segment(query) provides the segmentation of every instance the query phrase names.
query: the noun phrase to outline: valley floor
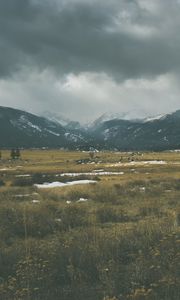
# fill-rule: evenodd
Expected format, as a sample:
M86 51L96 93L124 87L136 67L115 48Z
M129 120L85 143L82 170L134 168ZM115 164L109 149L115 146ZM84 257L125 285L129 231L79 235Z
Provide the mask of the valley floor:
M6 300L60 300L144 300L180 300L180 295L180 157L180 152L163 152L159 153L151 152L98 152L93 157L87 152L76 152L52 150L22 150L20 160L10 160L10 151L2 151L2 157L0 161L0 299Z

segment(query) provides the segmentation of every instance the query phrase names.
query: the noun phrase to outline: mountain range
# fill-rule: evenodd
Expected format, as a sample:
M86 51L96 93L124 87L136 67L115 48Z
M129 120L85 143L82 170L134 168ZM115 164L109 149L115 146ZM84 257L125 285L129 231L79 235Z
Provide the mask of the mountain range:
M180 110L169 114L143 119L129 120L117 114L113 116L103 115L88 126L83 126L78 122L60 120L52 116L46 117L37 116L33 114L17 109L0 106L0 148L11 148L15 147L24 148L43 148L41 147L88 150L93 148L100 150L122 150L126 151L133 150L154 150L156 151L161 150L180 149Z

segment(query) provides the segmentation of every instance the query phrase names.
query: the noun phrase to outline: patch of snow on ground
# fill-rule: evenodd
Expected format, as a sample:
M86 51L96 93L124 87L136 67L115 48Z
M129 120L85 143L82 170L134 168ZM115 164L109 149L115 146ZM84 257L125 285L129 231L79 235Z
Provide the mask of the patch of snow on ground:
M21 174L19 175L14 176L16 177L30 177L32 175L28 174Z
M31 200L33 201L31 202L36 204L41 202L38 200Z
M135 161L124 163L118 162L118 163L107 165L111 167L127 166L146 165L144 164L149 165L162 165L167 164L167 162L160 160L162 161L155 160L151 160L153 161Z
M19 198L24 197L29 197L33 194L16 194L18 195L15 195L13 196Z
M4 168L0 169L0 171L15 171L17 169L13 168L9 167L11 168Z
M145 191L147 189L144 187L140 187L139 190L141 191Z
M74 181L65 183L59 182L46 183L42 184L36 184L34 185L38 188L51 188L62 187L75 185L88 184L92 183L96 183L96 181L90 180L77 180L79 181Z
M72 177L81 176L92 176L96 175L100 176L111 175L124 175L124 172L117 172L101 171L101 169L98 173L97 170L95 173L94 171L92 172L72 173L66 173L60 174L61 177L68 176Z
M78 202L76 203L87 202L88 200L89 199L81 198L75 202Z
M176 149L174 150L170 150L170 152L180 152L180 149Z
M153 160L155 161L148 161L142 162L145 164L167 164L167 162L160 160L162 161Z

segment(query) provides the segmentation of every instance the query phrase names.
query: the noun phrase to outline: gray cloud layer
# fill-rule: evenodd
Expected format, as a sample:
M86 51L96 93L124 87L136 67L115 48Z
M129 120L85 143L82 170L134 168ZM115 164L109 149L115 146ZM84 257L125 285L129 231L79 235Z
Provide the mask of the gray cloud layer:
M34 80L30 74L48 72L55 75L54 81L60 80L61 91L55 95L50 88L48 94L54 101L54 106L61 104L62 108L66 106L63 102L71 103L70 99L76 99L76 105L83 103L87 106L87 101L82 99L92 86L95 78L86 74L97 74L102 75L102 89L108 85L104 77L105 73L109 79L109 83L122 85L118 89L129 89L122 84L128 80L156 80L160 76L173 76L172 89L177 90L180 67L180 17L180 1L175 0L66 0L0 0L0 70L1 86L0 101L4 104L2 100L10 97L4 89L4 79L10 85L19 83L26 87L27 94L27 104L23 105L28 108L35 98L37 100L48 108L48 101L44 100L44 94L43 90L46 85L45 81L39 81L42 88L36 93L29 90L30 80ZM82 73L92 84L78 96L74 88L71 94L64 92L63 79L68 82L68 74L72 74L82 81ZM107 110L115 102L113 108L117 110L119 98L125 94L120 92L110 84L109 90L99 98L106 103ZM140 105L144 106L143 97L148 99L148 109L153 112L150 97L153 93L148 91L148 95L139 95L138 89L134 89L134 95L139 97ZM132 99L126 96L126 110L133 105ZM173 98L172 109L177 108L179 104L178 99ZM22 78L25 73L29 74L26 84ZM155 98L160 96L154 86L154 93ZM22 100L19 95L19 106L22 106ZM123 99L119 110L123 110ZM112 97L109 101L106 97L111 95L112 91ZM165 108L169 105L165 99ZM171 87L167 95L171 95ZM117 95L113 97L115 90Z
M180 4L175 0L153 0L149 1L145 0L107 1L57 1L53 0L49 1L15 0L2 0L0 3L0 18L1 22L0 31L1 40L0 45L1 56L0 61L1 76L9 75L23 65L33 64L41 68L51 68L61 73L91 71L96 72L106 72L118 77L137 77L157 75L174 70L179 70L180 64L179 56L180 48L179 34L180 28L180 21L179 17L180 9Z

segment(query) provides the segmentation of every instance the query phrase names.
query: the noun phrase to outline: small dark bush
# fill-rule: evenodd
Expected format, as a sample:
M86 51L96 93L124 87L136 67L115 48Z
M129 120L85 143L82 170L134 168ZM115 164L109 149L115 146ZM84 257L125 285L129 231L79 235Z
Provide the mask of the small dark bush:
M21 205L17 206L13 205L6 206L4 205L0 207L0 226L3 230L2 232L4 238L17 237L24 238L26 230L28 237L43 237L49 234L54 233L57 228L57 225L52 213L49 209L45 207L41 207L32 205L32 206L27 205L26 207L21 207Z
M124 212L125 211L119 210L117 211L116 209L111 207L112 206L103 206L99 208L96 213L97 219L98 221L102 223L112 222L122 222L126 221L127 217Z
M85 207L81 207L78 205L71 205L66 207L65 207L62 213L61 217L62 221L62 226L63 224L64 229L72 228L81 226L89 224L88 223L88 217L87 212Z
M32 186L33 182L32 183L32 178L28 178L30 177L26 178L18 178L14 179L11 185L12 186L18 186L22 187L27 186Z
M139 212L141 216L145 217L151 215L157 216L161 216L162 215L162 211L160 207L146 206L147 207L143 207L139 208Z
M4 181L2 180L0 180L0 187L5 185Z

